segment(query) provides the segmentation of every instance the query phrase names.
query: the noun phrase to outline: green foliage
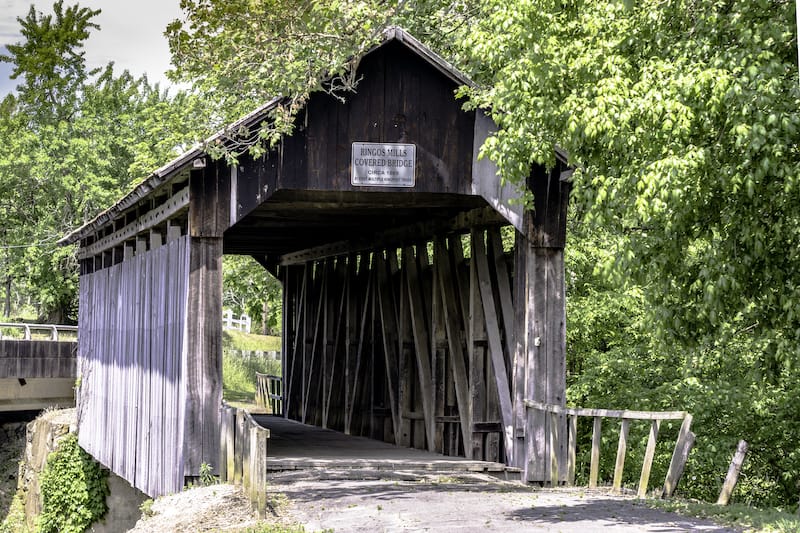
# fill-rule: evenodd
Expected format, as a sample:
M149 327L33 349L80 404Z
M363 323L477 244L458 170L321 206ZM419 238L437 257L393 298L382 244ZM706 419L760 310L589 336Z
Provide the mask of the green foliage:
M728 506L719 506L715 504L692 502L681 500L649 500L645 503L652 507L689 516L711 519L718 523L735 527L748 531L757 531L767 533L792 533L800 530L800 517L780 510L762 510L740 504L732 504Z
M223 330L223 348L233 350L258 351L280 351L281 347L281 341L280 337L251 334L236 330Z
M507 180L521 181L533 161L552 163L555 146L565 149L576 168L574 195L585 222L625 233L619 251L606 264L607 274L619 282L638 281L651 304L653 326L662 337L690 344L722 335L731 323L738 329L752 326L772 337L779 358L796 358L795 344L800 338L800 279L793 252L800 245L798 184L800 153L795 149L800 133L794 7L792 2L752 0L732 3L714 1L577 2L488 0L482 3L482 18L463 44L484 87L470 93L475 105L490 106L500 131L483 148L483 153L496 161Z
M14 495L9 507L6 515L0 525L0 533L30 533L26 520L24 500L22 491L18 490Z
M618 252L621 236L576 225L572 220L566 253L568 305L568 403L581 406L651 410L686 410L694 415L693 430L698 436L678 491L682 495L715 502L738 439L747 439L751 448L734 495L735 501L758 506L796 506L800 452L800 380L794 372L777 363L770 353L770 341L751 332L728 332L712 343L691 347L666 342L654 332L647 301L638 287L630 284L624 290L601 274L604 258ZM647 423L638 423L631 426L624 481L629 487L636 484L647 437ZM665 421L661 428L651 479L654 487L665 478L679 424ZM610 420L604 424L600 473L609 482L613 474L618 429ZM579 424L579 482L587 477L592 423Z
M58 1L52 15L44 15L32 7L26 17L19 19L23 41L8 46L8 54L0 57L0 61L11 63L14 77L21 80L16 95L7 95L0 104L0 261L11 298L17 309L32 299L40 317L54 323L76 319L77 262L74 247L58 248L55 241L106 208L141 178L188 146L193 134L202 134L202 117L197 99L180 92L174 97L147 82L146 78L136 79L126 71L116 74L111 63L102 69L87 70L82 49L84 41L97 26L91 19L99 12L77 6L65 7Z
M42 512L39 518L39 528L42 533L82 533L93 523L103 517L107 511L106 498L108 494L107 473L90 455L79 447L76 434L70 434L61 441L56 451L50 455L40 479L40 486L43 502Z
M139 508L141 513L143 517L147 518L148 517L154 516L155 512L154 513L153 508L154 500L149 498L142 502Z
M206 463L202 463L200 467L200 485L204 487L212 485L217 484L219 481L213 472L213 468L210 464Z
M281 329L282 311L282 284L270 274L250 256L223 256L223 307L232 310L235 317L246 313L251 317L254 329L260 330L262 334L279 334Z
M256 389L256 372L274 375L281 375L281 364L280 360L267 359L259 356L239 355L231 350L223 350L223 398L228 401L253 403Z

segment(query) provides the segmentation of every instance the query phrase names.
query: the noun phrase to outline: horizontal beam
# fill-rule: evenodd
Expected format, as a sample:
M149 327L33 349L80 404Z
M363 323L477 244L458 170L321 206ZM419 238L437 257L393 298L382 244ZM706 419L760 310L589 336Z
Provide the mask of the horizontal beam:
M298 264L346 254L372 250L394 246L399 246L443 233L465 232L473 228L509 224L500 214L490 207L482 207L463 212L452 218L445 220L430 220L384 231L365 238L339 241L283 255L280 259L280 264L284 266Z
M689 414L685 411L654 412L646 411L616 410L584 408L570 408L549 404L539 402L525 399L524 402L525 407L547 412L558 414L572 415L592 417L601 417L627 419L648 420L682 420Z
M88 246L81 248L78 253L78 259L86 259L114 247L163 222L189 206L189 188L188 186L166 200L165 203L149 211L126 226Z

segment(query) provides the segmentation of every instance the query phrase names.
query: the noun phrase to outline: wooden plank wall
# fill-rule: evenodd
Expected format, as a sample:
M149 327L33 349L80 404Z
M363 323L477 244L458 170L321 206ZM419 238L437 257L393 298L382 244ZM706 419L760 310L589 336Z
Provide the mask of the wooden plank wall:
M78 400L80 445L111 470L151 497L180 491L184 483L183 455L184 411L183 373L184 329L187 302L189 237L183 236L148 251L143 250L115 265L81 276L78 353L80 386Z
M71 341L0 339L0 379L5 378L74 378L76 374L76 343Z
M284 286L284 337L285 415L295 420L402 445L481 460L504 461L511 456L513 416L510 387L514 321L510 287L512 283L511 253L504 253L499 228L474 229L468 239L456 234L438 236L432 241L281 267Z

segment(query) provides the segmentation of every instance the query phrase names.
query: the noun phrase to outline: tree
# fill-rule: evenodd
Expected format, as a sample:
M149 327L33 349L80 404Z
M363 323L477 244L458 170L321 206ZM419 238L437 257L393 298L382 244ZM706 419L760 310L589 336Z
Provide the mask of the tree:
M32 8L24 19L19 20L24 41L8 46L9 53L0 59L13 65L13 77L22 80L16 96L8 95L0 106L0 190L6 193L0 203L0 230L10 274L37 303L40 317L55 322L76 318L77 262L74 248L60 248L54 243L58 238L86 222L128 190L135 182L184 148L193 135L204 131L204 116L193 97L180 93L173 97L141 78L136 79L127 72L115 73L112 64L93 71L87 69L81 47L91 31L99 28L91 19L99 12L77 6L65 7L60 0L53 6L53 15L45 15Z
M793 3L782 1L631 1L597 2L540 0L531 2L487 0L463 46L483 87L469 93L474 105L489 106L500 130L483 148L483 153L497 162L505 178L519 182L533 161L552 163L555 146L566 150L575 168L574 202L585 223L614 229L626 235L607 267L607 274L642 285L662 338L695 345L742 331L770 336L776 357L794 359L800 335L800 272L795 266L800 240L800 154L797 150L800 120Z

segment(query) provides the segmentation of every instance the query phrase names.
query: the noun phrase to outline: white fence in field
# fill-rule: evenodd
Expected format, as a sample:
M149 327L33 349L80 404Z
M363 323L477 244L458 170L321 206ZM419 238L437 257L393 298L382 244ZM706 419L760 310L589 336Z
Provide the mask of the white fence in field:
M237 319L234 318L232 310L226 309L223 314L223 329L230 330L238 330L247 333L251 333L251 319L248 315L244 314Z

